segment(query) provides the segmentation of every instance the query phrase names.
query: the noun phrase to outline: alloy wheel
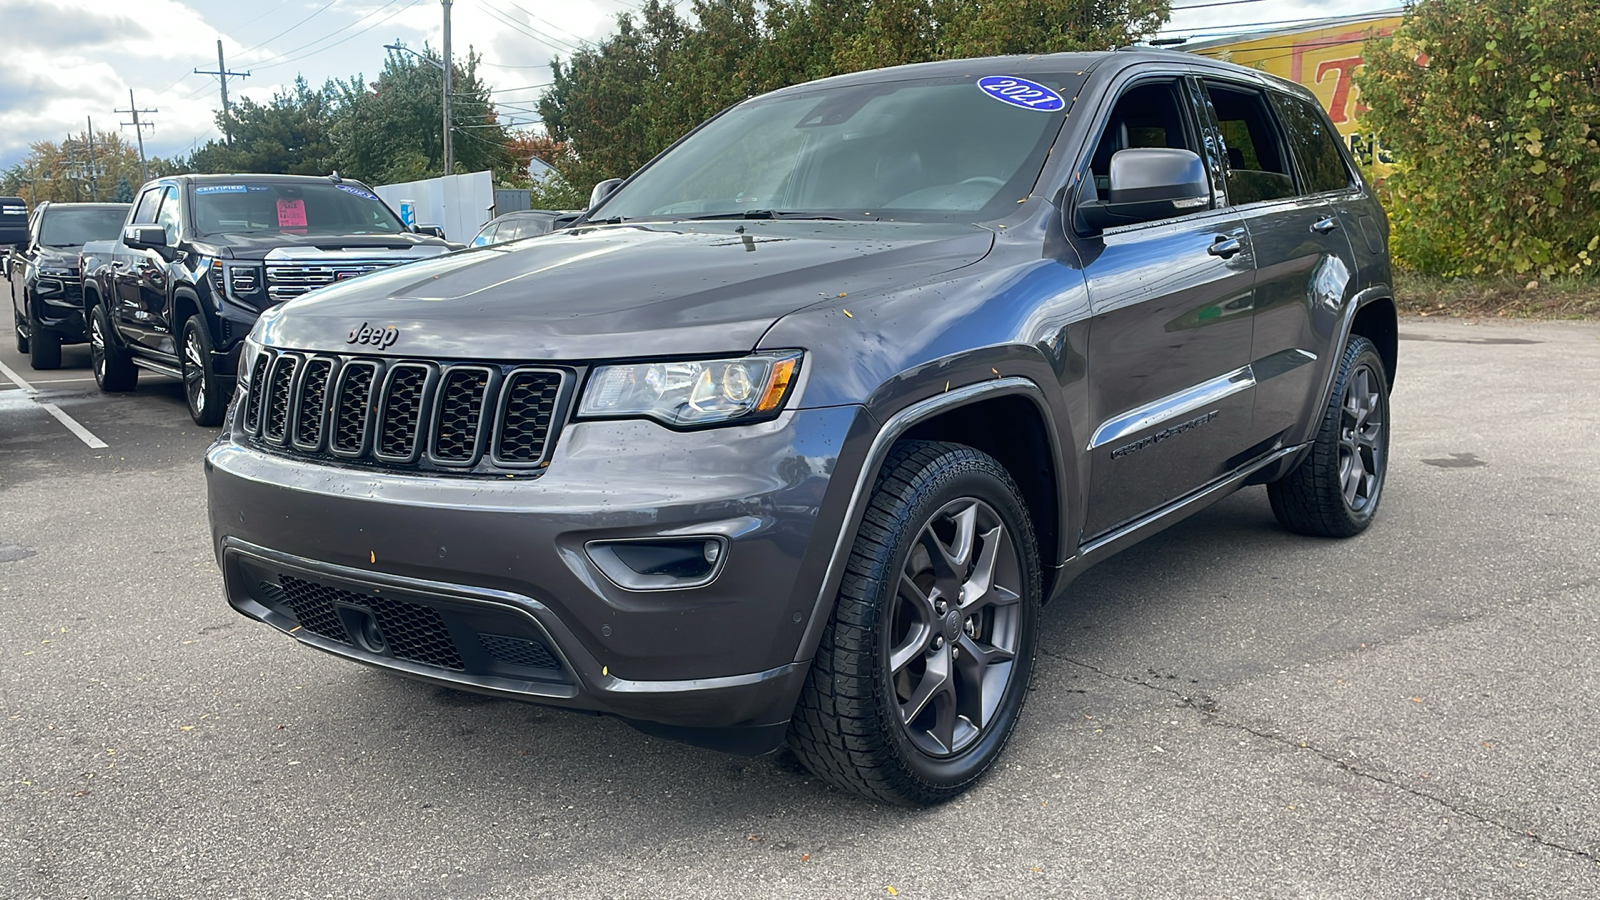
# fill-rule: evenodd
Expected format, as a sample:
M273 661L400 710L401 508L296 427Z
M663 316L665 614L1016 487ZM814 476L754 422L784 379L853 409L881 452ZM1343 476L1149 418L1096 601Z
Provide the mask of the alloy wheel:
M91 316L89 330L91 360L94 374L98 382L103 383L106 375L106 362L107 358L106 337L101 327L98 316Z
M1353 511L1361 511L1371 504L1378 494L1384 469L1383 430L1385 426L1384 399L1377 381L1378 376L1369 366L1361 366L1351 373L1342 405L1339 448L1339 471L1341 490L1346 505Z
M184 339L184 355L183 378L188 399L195 416L198 417L205 412L206 398L206 376L203 351L196 332L189 330Z
M952 500L936 512L920 529L901 571L889 615L886 653L891 688L905 734L919 750L932 757L949 757L972 747L993 721L1010 682L1021 637L1022 566L1018 550L997 512L984 501L969 497Z

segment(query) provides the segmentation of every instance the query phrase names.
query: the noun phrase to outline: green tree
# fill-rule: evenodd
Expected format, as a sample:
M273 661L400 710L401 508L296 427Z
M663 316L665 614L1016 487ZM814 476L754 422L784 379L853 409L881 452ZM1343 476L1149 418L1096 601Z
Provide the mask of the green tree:
M333 126L338 166L342 173L381 184L443 175L442 111L442 58L430 48L424 47L422 58L391 51L378 78L369 85L360 77L339 84L342 108ZM455 59L452 76L452 117L455 173L491 170L507 176L514 166L505 149L508 134L498 122L489 88L478 74L480 55L470 51L464 59Z
M1395 158L1396 171L1382 182L1382 190L1394 226L1392 248L1400 263L1432 275L1593 273L1600 250L1600 0L1420 0L1390 37L1368 41L1360 86L1368 110L1362 118Z
M128 178L125 176L119 179L113 191L110 199L114 202L125 203L130 203L133 199L133 187Z
M336 166L336 149L333 142L334 124L341 111L340 86L331 80L319 89L312 89L303 77L299 77L292 90L276 94L266 103L258 103L247 97L241 98L226 112L217 112L216 123L226 139L210 141L189 158L190 169L204 173L242 172L272 174L326 174Z
M691 19L680 18L673 4L649 0L637 12L620 14L616 34L553 64L554 84L539 101L539 112L551 136L570 145L574 161L562 172L583 191L600 179L631 173L691 128L723 108L759 93L821 77L883 66L980 55L1102 49L1131 42L1159 28L1169 18L1170 0L847 0L693 0Z
M92 200L111 201L124 180L131 185L140 184L140 165L137 150L116 132L95 132L91 155L89 136L84 132L69 137L59 144L47 141L31 144L29 156L0 174L0 195L20 196L32 203L43 201L71 202ZM150 165L152 178L165 173L171 164L159 158L151 158Z

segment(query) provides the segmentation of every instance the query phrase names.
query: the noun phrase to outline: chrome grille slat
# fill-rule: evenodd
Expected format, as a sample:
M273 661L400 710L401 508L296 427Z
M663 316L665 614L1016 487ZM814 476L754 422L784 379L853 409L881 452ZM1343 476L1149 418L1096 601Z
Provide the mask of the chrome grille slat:
M268 262L265 268L268 295L275 301L287 300L315 289L411 261L411 259L354 259L325 263L300 263Z
M241 423L250 442L273 451L398 471L415 470L472 474L543 469L549 458L577 380L571 370L502 364L343 356L265 349L254 358Z

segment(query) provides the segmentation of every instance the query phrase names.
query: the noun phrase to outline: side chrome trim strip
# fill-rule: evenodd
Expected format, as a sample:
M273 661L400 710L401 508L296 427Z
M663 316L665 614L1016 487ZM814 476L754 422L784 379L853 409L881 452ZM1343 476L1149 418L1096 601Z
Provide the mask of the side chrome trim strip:
M807 661L806 648L814 645L817 634L826 623L826 616L819 615L820 610L831 610L830 596L836 592L850 548L853 544L859 527L859 516L871 485L895 440L918 422L940 412L966 404L982 397L1018 394L1028 396L1036 402L1045 418L1054 450L1057 432L1043 391L1031 380L1014 375L951 390L907 406L890 417L879 430L857 475L845 516L805 632L801 639L795 662Z
M1247 365L1240 368L1116 416L1099 426L1092 435L1087 449L1091 451L1112 442L1197 410L1255 386L1256 382L1251 366Z

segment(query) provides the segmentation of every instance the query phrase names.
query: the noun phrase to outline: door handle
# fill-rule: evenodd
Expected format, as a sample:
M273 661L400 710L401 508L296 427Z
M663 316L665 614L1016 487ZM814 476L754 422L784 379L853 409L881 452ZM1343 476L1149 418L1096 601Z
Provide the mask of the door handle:
M1319 234L1327 234L1338 228L1339 224L1336 218L1330 216L1319 220L1310 226L1310 230Z
M1208 249L1209 254L1225 259L1230 258L1240 252L1242 245L1239 239L1225 236L1219 236Z

